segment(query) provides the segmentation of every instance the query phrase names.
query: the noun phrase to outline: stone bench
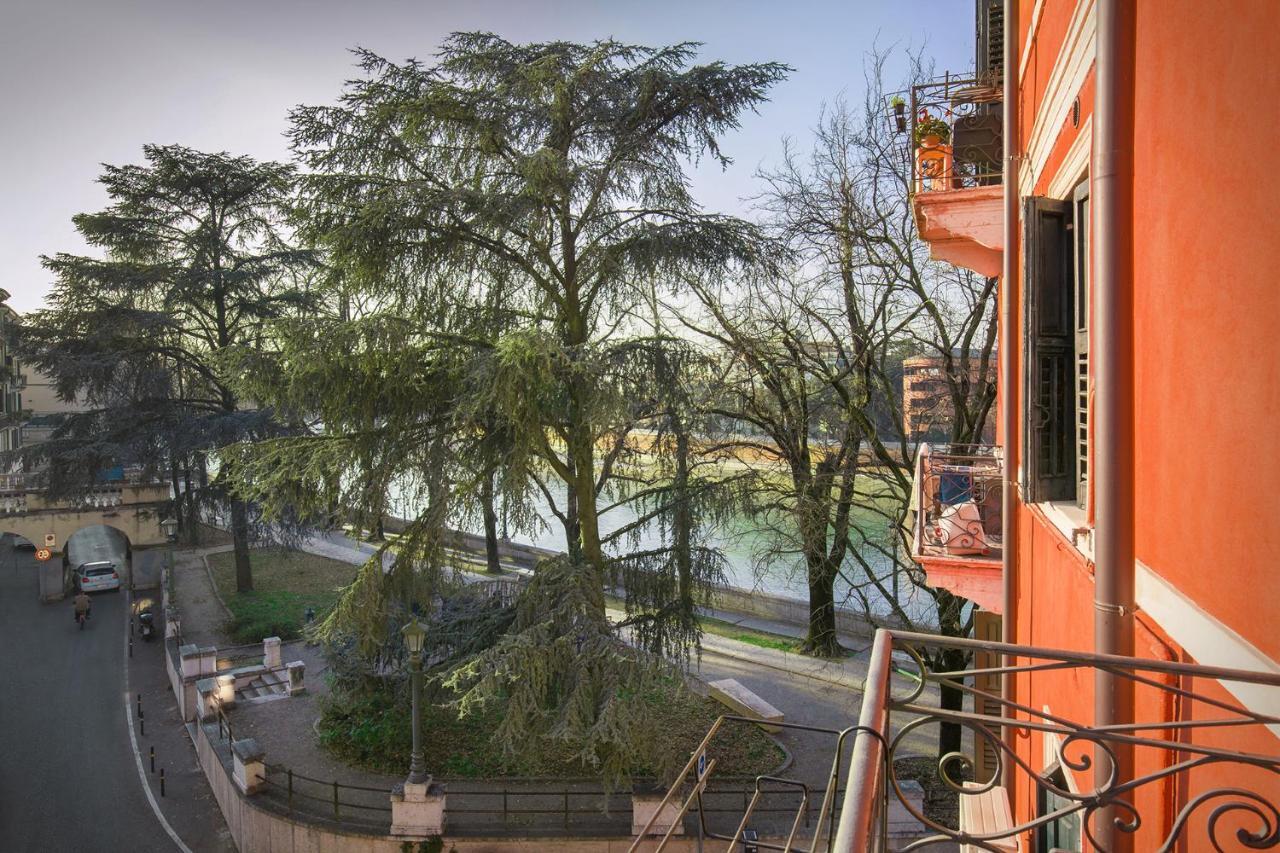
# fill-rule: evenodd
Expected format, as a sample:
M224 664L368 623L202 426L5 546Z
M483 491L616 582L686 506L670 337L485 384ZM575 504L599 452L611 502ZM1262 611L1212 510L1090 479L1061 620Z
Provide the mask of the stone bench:
M779 732L781 727L768 724L784 722L784 714L734 679L723 679L717 681L709 682L710 696L730 708L738 714L760 720L760 727L767 732Z

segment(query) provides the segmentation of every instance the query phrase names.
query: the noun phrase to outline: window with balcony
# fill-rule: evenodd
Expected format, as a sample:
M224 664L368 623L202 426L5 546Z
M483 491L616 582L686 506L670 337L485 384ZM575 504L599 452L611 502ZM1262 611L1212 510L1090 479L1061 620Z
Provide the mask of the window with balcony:
M1088 331L1088 191L1085 183L1070 202L1034 196L1024 201L1023 280L1024 380L1022 485L1028 502L1071 501L1082 507L1087 497L1088 431L1089 406L1088 393L1089 336Z

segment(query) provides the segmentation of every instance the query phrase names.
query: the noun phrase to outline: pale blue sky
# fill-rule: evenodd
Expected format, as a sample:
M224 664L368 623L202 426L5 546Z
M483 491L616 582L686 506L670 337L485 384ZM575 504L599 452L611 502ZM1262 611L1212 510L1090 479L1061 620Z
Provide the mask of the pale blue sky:
M783 135L803 141L822 103L842 95L861 97L863 56L873 45L924 48L939 70L964 70L973 64L973 0L846 0L842 2L612 2L364 0L6 0L0 13L0 75L7 104L0 142L0 284L13 295L9 305L23 312L40 306L51 282L37 260L40 253L83 250L70 221L74 213L101 209L107 199L95 182L101 163L138 162L143 143L179 143L203 150L226 150L262 158L287 159L286 114L294 104L331 102L353 70L347 49L358 44L394 59L429 58L446 33L457 30L489 30L517 41L618 39L647 45L691 40L705 43L700 59L737 63L776 60L796 70L723 146L735 162L727 171L704 165L694 175L696 196L710 209L744 213L743 198L755 193L754 171L779 159Z

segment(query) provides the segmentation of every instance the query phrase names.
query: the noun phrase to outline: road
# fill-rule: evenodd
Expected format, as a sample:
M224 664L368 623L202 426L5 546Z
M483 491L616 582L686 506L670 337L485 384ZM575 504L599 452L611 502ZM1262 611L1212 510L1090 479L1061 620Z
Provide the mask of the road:
M83 631L76 627L70 601L44 605L38 603L35 559L31 552L13 550L5 539L0 542L0 734L0 849L8 853L78 851L170 851L176 848L155 817L141 786L128 734L124 702L126 593L95 594L91 621Z

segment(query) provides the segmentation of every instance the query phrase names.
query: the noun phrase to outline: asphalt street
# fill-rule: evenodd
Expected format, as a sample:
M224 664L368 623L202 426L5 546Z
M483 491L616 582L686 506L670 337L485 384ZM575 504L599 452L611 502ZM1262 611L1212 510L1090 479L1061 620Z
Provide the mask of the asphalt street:
M51 604L38 603L36 562L31 552L13 550L5 539L0 542L0 728L0 850L9 853L75 851L170 851L176 848L153 814L138 777L126 722L124 666L127 592L95 594L91 619L83 631L76 626L70 600Z

